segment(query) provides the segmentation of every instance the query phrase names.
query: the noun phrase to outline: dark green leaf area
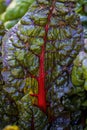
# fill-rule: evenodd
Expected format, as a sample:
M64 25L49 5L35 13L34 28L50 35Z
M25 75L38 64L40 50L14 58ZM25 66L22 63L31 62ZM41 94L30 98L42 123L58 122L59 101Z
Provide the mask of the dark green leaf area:
M28 18L30 17L30 15L33 15L33 13L26 13L25 16L22 17L22 19L20 19L21 24L23 24L23 25L29 25L32 24L32 20ZM26 17L25 17L26 16Z
M26 54L25 57L26 57L24 61L25 66L28 68L29 72L35 75L36 73L37 75L39 65L38 58L37 56L36 56L30 52Z
M30 52L31 50L34 54L39 55L40 55L41 51L41 48L44 43L44 42L43 38L36 37L38 38L30 38L29 40L30 48Z
M46 82L47 82L46 86L50 86L51 83L55 84L53 83L55 82L58 87L62 86L63 84L67 84L64 82L67 82L68 85L68 78L69 78L67 70L69 68L65 68L65 70L63 70L63 68L59 65L58 65L54 67L52 71L50 67L47 72L48 74L46 78ZM66 85L64 85L64 86L65 86Z
M15 78L11 73L7 72L8 73L4 72L2 73L3 75L4 80L8 83L6 84L10 84L8 85L4 85L3 88L6 93L10 94L10 95L14 101L18 101L27 93L31 93L29 94L36 93L38 92L38 85L37 80L36 80L33 78L29 77L29 76L22 79L23 78ZM33 97L32 100L34 99Z
M8 95L5 91L1 90L0 93L0 129L5 127L7 125L12 124L17 122L18 118L18 111L15 101L14 103L14 99L13 101L9 94Z
M46 52L47 52L45 55L46 60L46 64L45 67L46 65L46 70L55 66L58 64L62 65L63 66L67 66L71 64L73 60L73 58L75 58L78 53L78 52L80 49L82 45L81 44L79 41L80 39L77 38L73 39L72 37L72 39L61 41L58 40L52 41L47 42L46 48Z
M83 128L82 124L79 125L71 126L71 129L74 130L84 130L84 126Z
M22 67L16 67L18 68L13 68L11 71L12 76L15 78L23 78L24 76L24 72L22 71Z
M65 25L65 27L62 27L61 28L60 25L57 25L60 28L57 28L56 29L56 25L55 24L55 28L54 26L49 29L48 33L47 37L48 35L48 40L57 40L55 39L62 40L66 40L67 38L71 38L72 36L72 31L71 27L68 27L68 29ZM64 21L61 20L59 21L57 21L61 23L62 22ZM66 23L64 23L64 24L65 24ZM63 25L62 24L62 26L63 26Z
M72 96L68 98L68 97L65 97L63 98L62 103L63 103L63 105L65 106L66 109L70 110L70 111L75 111L75 110L78 110L81 109L82 106L82 102L84 102L85 98L87 98L84 96L84 94L80 94L81 96L75 96L74 97ZM83 96L83 97L82 97Z
M8 46L7 48L2 48L5 49L6 53L8 50L8 66L12 67L13 69L11 70L10 68L11 73L14 78L24 78L24 76L26 76L28 72L26 71L29 71L29 73L33 73L35 75L37 74L39 65L38 59L39 60L37 56L34 54L35 50L37 50L36 53L40 53L41 47L43 44L43 39L39 38L37 38L39 39L35 38L31 40L30 38L30 43L25 43L22 41L18 39L17 34L16 36L13 32L13 35L11 35L10 39L6 41L6 44L5 42L4 46ZM30 46L30 50L28 50L28 46ZM9 46L8 44L8 42L10 42ZM6 37L3 38L6 39ZM3 56L5 56L4 54Z
M69 129L70 127L69 128L70 121L70 117L69 113L65 111L66 112L62 112L56 119L57 120L55 120L51 123L51 127L50 130L59 130L57 129L62 130Z
M56 2L55 7L58 12L58 15L61 15L59 14L64 15L68 13L68 8L63 4L65 3L62 3L66 1L59 1L60 2Z
M47 22L48 18L47 20L47 16L49 12L46 8L45 10L38 11L38 14L36 13L30 16L31 20L33 20L33 23L40 26L45 26Z
M56 116L60 115L58 114L64 110L64 107L62 103L61 102L61 98L66 95L66 92L67 94L70 90L69 86L68 85L67 81L64 81L64 79L60 77L57 77L57 81L55 81L49 84L49 89L47 95L47 101L49 102L50 106L48 107L48 111L51 111L51 115L50 116L58 117Z
M21 87L20 85L18 89L16 85L16 89L15 86L12 86L12 88L10 83L10 87L6 86L3 88L6 93L8 93L15 102L18 100L19 100L24 96L23 89L24 88L20 88L24 85L22 83ZM17 80L16 81L17 83Z
M85 106L87 98L86 93L83 88L77 87L79 88L72 88L72 91L67 94L69 95L64 95L61 100L62 102L62 104L65 109L65 110L69 111L70 117L71 122L70 123L69 130L71 128L72 129L76 129L74 130L78 129L79 130L79 129L83 130L83 128L85 124L86 123L81 121L84 119L84 121L86 116L85 115L86 106ZM83 104L84 101L84 106Z
M31 129L40 130L47 130L48 124L48 120L46 115L44 114L46 113L44 113L38 108L34 106L33 107L29 96L30 95L26 95L18 102L19 110L22 110L20 111L19 112L19 122L18 122L21 129L22 130L26 129L27 130Z
M11 98L15 101L22 99L21 98L24 94L23 90L25 86L23 79L17 78L18 76L17 72L15 71L13 75L12 74L10 71L4 71L2 72L3 78L6 83L3 87L4 91L11 96ZM16 76L13 76L14 75Z
M38 37L39 36L43 37L45 33L45 31L43 27L40 27L36 25L37 26L33 25L19 25L18 29L19 27L19 32L17 32L21 35L22 34L26 36L36 37L34 36Z
M79 110L77 111L75 111L71 113L71 121L70 128L74 130L84 130L84 125L85 121L83 124L82 120L85 116L84 117L84 112L83 112Z
M17 34L13 33L9 39L12 43L15 48L18 48L23 49L25 46L23 42L23 41L20 40L17 36Z

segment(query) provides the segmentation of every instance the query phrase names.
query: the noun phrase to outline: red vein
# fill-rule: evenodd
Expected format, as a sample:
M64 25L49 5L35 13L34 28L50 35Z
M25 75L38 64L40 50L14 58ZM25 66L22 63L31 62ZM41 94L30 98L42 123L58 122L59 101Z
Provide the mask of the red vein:
M44 111L45 113L47 108L46 96L45 81L46 77L45 66L45 50L47 39L47 34L49 29L49 25L52 14L54 7L55 0L54 0L52 4L52 7L50 8L50 12L48 16L48 21L45 27L45 30L44 43L42 47L41 53L39 57L40 64L39 69L39 75L37 80L38 82L38 94L33 94L30 96L34 96L38 98L38 107Z

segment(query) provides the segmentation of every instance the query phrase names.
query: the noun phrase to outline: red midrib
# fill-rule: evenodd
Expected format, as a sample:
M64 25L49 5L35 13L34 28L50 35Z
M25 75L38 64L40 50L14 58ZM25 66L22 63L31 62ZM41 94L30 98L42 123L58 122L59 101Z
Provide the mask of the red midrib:
M39 56L39 75L36 79L38 82L38 94L31 94L31 96L34 96L38 98L38 102L37 106L46 113L47 106L46 97L45 81L46 77L45 66L45 54L46 46L47 38L47 34L49 29L49 25L52 14L54 7L55 0L53 0L53 3L51 7L50 8L50 12L48 16L48 21L46 25L45 26L45 30L44 43L42 47L41 54Z
M45 84L45 70L44 66L45 62L44 57L45 59L45 46L43 45L42 47L42 51L40 57L40 64L39 71L38 84L38 105L45 113L46 111L46 97Z

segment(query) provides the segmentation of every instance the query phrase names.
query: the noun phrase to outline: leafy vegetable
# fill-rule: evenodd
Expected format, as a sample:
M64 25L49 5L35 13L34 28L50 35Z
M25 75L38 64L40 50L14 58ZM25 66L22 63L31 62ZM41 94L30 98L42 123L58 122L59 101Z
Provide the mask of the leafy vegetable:
M83 29L80 20L79 16L75 13L74 9L76 4L75 0L36 0L29 9L27 13L23 16L17 24L7 32L3 39L2 53L3 59L3 68L2 72L3 78L5 82L3 89L11 98L14 102L18 111L17 115L19 118L14 121L21 129L26 130L33 129L37 130L58 129L71 129L75 130L79 129L83 130L85 123L82 122L82 118L86 119L84 112L85 112L86 106L83 105L83 103L87 98L85 89L81 87L84 83L87 77L83 70L86 70L86 65L83 61L83 66L78 67L79 59L79 53L82 49L84 41L83 40ZM76 79L73 77L76 76Z

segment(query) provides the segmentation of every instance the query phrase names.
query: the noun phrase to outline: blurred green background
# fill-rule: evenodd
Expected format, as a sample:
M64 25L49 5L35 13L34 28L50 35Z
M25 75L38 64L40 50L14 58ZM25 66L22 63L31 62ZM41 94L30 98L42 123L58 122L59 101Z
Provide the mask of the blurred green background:
M0 0L0 20L2 20L3 21L6 28L8 29L15 25L19 20L27 11L29 7L35 0Z

